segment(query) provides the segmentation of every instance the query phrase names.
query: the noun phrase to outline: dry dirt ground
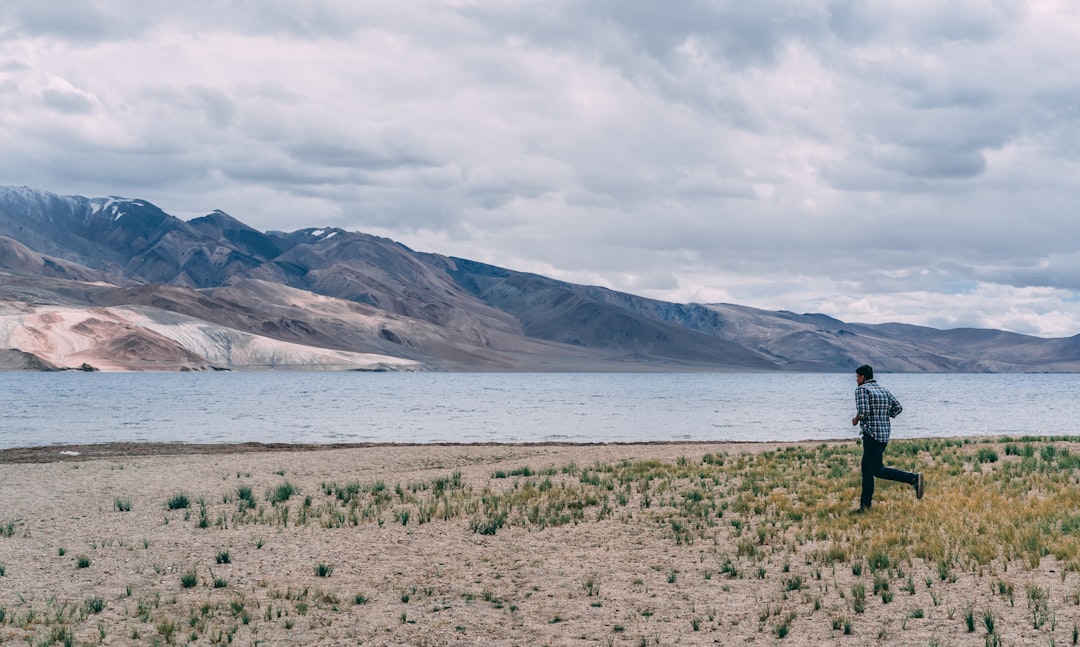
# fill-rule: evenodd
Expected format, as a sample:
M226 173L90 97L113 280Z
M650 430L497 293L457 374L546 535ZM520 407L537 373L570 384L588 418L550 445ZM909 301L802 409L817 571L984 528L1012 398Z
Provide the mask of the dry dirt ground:
M995 588L1003 573L958 571L949 582L939 578L933 563L907 562L888 602L873 594L870 573L855 574L846 562L823 566L805 558L815 544L750 560L739 557L738 541L725 524L692 541L674 541L669 524L639 506L604 516L592 508L571 523L545 524L508 522L489 535L477 526L478 511L423 519L417 509L390 503L376 515L347 520L332 487L355 483L373 490L423 492L451 481L475 491L505 492L522 484L522 477L504 476L527 465L556 484L567 480L565 467L632 461L699 462L707 454L769 451L777 444L672 444L618 445L458 445L313 447L277 446L113 445L0 450L3 491L0 509L0 644L466 645L698 645L777 644L894 645L1075 644L1080 607L1067 601L1080 587L1080 574L1063 572L1051 557L1026 572L1007 573L1016 593L1011 604ZM1051 594L1052 623L1034 629L1024 591L1033 583ZM854 613L851 590L862 582L867 592L864 612ZM267 500L286 482L292 495L279 505ZM963 615L975 609L975 631L969 631ZM984 627L986 612L998 626L994 635ZM255 501L242 516L245 489ZM169 509L180 494L189 505Z

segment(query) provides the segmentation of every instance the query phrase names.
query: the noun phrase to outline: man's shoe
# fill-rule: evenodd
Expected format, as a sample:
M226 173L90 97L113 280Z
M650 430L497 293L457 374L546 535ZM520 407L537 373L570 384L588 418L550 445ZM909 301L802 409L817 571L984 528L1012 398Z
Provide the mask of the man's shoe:
M868 514L872 508L866 507L860 506L860 507L856 509L851 511L851 515L857 515Z
M916 473L916 480L914 484L917 499L922 499L924 492L924 482L922 473Z

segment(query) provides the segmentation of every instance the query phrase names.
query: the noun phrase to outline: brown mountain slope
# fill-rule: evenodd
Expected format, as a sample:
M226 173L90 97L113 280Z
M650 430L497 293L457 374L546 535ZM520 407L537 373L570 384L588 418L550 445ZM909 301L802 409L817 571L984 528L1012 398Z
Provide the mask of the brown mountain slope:
M446 370L786 370L847 371L866 361L885 371L1080 371L1080 337L1050 340L996 331L936 330L914 326L851 324L821 315L769 312L727 304L675 304L591 286L576 285L463 259L416 252L389 239L334 228L263 233L219 211L185 222L140 199L62 196L23 187L0 187L0 336L0 345L37 355L46 363L70 366L88 351L103 365L127 368L149 365L175 368L328 367L426 368ZM55 315L62 320L50 328L40 318ZM25 365L25 355L11 355L9 364Z

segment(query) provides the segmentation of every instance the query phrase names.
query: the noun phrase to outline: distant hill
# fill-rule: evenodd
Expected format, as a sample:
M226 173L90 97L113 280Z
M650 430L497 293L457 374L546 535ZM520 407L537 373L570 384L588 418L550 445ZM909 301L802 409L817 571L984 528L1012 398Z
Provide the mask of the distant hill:
M667 303L593 286L577 285L464 259L414 251L389 239L336 229L261 232L220 211L185 222L140 199L63 196L24 187L0 187L0 350L0 370L102 369L107 370L315 369L334 370L678 371L848 371L865 362L882 371L1000 372L1080 370L1080 338L1046 339L992 330L943 330L898 324L873 325L846 323L823 315L765 311L735 305Z

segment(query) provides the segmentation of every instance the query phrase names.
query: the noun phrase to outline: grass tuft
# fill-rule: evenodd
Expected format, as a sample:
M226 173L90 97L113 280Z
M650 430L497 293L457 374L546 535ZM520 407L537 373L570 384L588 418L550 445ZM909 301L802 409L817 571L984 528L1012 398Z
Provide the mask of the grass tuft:
M102 612L106 605L105 599L97 595L84 600L83 609L89 614L97 614Z
M189 509L191 502L187 495L183 493L177 493L168 498L165 505L168 510Z
M185 571L181 576L181 586L186 589L194 587L198 582L197 573L193 570Z
M292 484L287 480L267 490L266 497L269 502L274 505L286 502L294 495L300 491Z

